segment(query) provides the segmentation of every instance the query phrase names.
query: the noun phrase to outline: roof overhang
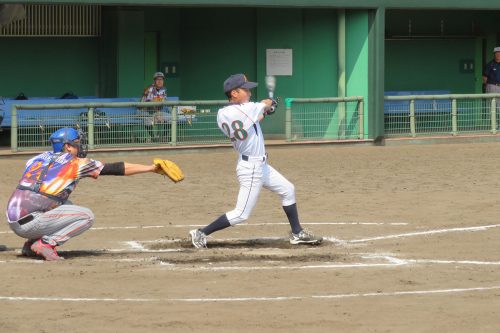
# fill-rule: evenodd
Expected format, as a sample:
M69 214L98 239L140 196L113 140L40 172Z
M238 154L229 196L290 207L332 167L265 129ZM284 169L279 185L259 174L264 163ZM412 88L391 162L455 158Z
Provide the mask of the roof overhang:
M66 0L53 0L47 1L31 0L0 0L0 4L13 3L28 4L90 4L132 6L171 6L182 7L186 6L195 7L291 7L314 8L375 8L384 7L388 9L434 9L457 10L475 10L500 9L500 1L482 0L377 0L74 0L70 1Z

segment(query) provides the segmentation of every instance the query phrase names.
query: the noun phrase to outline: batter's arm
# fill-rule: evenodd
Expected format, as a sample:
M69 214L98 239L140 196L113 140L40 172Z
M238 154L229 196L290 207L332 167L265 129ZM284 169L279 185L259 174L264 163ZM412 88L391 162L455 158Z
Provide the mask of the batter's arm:
M265 99L260 102L265 105L264 112L269 109L272 105L272 100L270 99ZM261 115L259 115L258 121L260 122L261 120L265 118L265 116L263 112Z

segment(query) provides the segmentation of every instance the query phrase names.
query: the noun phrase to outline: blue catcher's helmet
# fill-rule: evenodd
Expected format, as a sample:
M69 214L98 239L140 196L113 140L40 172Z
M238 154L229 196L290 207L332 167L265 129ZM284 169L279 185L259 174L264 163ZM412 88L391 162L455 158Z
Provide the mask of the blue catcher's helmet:
M85 157L86 153L86 148L83 142L84 136L82 132L72 128L63 128L56 131L51 135L49 139L52 145L54 153L62 152L63 148L65 144L69 144L73 146L78 147L78 157ZM80 140L80 143L75 143L74 140Z

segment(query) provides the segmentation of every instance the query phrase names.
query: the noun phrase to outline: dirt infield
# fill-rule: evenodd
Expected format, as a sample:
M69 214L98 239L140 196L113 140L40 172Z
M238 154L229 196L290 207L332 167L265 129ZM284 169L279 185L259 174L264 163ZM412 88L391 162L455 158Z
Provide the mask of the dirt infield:
M91 208L97 217L93 229L70 241L60 249L66 261L54 263L20 257L23 240L11 233L4 216L0 225L0 244L7 247L0 255L0 332L66 331L73 332L384 332L499 332L500 321L500 145L495 143L378 147L334 146L269 149L270 163L295 184L301 219L306 227L326 238L321 246L291 247L287 241L288 226L278 198L265 190L249 222L214 234L207 250L192 250L187 240L188 230L207 223L233 207L238 190L235 175L235 153L231 151L180 153L163 156L177 162L186 172L186 182L175 185L156 175L148 174L125 178L111 177L82 181L70 199L75 203ZM24 160L2 159L0 163L3 176L0 180L0 206L4 207L22 171ZM100 157L109 162L123 160L147 164L154 156Z

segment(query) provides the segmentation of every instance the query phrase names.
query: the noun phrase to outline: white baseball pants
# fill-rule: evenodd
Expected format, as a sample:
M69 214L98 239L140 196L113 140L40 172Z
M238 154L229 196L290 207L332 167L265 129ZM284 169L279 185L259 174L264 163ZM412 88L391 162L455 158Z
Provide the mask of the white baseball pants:
M237 202L235 209L226 213L229 223L233 225L240 223L248 219L256 203L262 188L263 187L280 195L282 202L282 206L288 206L296 203L295 192L294 185L265 161L266 157L250 157L248 161L239 159L236 170L240 186Z
M41 238L47 243L55 246L63 244L71 238L79 235L90 228L94 221L94 215L90 209L79 206L68 204L64 204L56 208L47 212L33 213L34 220L22 225L17 222L9 222L9 225L15 234L23 238L33 240L37 240Z

